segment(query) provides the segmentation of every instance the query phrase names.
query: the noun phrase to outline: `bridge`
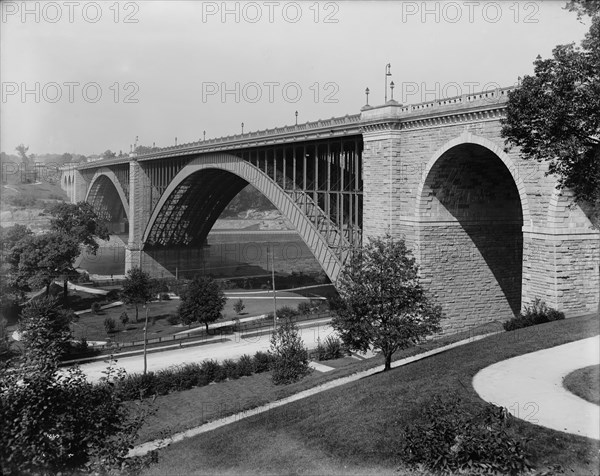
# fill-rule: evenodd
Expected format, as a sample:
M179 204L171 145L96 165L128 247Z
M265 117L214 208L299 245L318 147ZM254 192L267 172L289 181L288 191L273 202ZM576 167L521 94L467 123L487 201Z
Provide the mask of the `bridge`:
M496 319L503 321L537 298L571 315L596 312L600 298L600 235L581 208L571 205L570 192L557 190L555 177L546 175L547 165L523 160L515 148L506 150L500 131L510 88L403 106L392 100L378 106L365 106L357 114L163 148L155 152L87 163L64 169L61 182L72 201L88 200L117 233L127 233L126 267L139 266L156 275L174 274L174 265L163 258L166 250L201 246L214 223L231 199L248 184L252 184L288 218L334 284L352 248L368 237L387 233L405 239L419 263L422 279L449 317L446 325L456 331Z

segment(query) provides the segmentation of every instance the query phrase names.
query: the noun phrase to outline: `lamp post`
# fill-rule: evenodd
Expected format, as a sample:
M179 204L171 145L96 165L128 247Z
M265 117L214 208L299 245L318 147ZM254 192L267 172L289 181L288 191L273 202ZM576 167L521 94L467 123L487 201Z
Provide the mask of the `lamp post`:
M391 65L389 62L386 66L385 73L385 88L384 103L388 102L387 101L387 77L390 76L391 76L391 70L390 72Z
M272 280L273 300L274 312L273 310L274 318L274 330L276 329L277 325L277 318L276 295L275 278L274 267L274 254L275 253L271 252L271 258L272 276ZM267 247L267 269L268 267L268 259L270 247Z
M394 98L393 99L393 94L394 86L395 86L393 81L392 80L390 84L391 98L392 102Z
M243 135L244 124L242 121L241 126L241 134Z
M297 123L298 119L298 112L296 109L295 114L295 124L297 127L298 121Z
M365 90L366 100L366 104L368 107L369 103L369 95L370 91L368 87Z
M206 132L204 129L203 134L203 141L205 141Z
M149 302L144 305L145 309L145 315L144 336L143 358L144 367L143 365L143 374L145 375L147 372L147 332L148 320Z

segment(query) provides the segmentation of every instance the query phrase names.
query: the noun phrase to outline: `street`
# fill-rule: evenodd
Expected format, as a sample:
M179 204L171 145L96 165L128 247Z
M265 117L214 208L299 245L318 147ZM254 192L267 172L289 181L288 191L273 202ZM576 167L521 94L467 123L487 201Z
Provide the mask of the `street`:
M199 362L209 359L220 361L227 359L237 359L245 354L252 355L259 350L266 351L270 345L270 334L241 337L238 332L226 337L224 342L203 345L147 354L147 371L156 371L180 364ZM333 331L330 325L322 323L305 327L299 329L305 345L311 350L316 347L318 337L323 342ZM119 358L117 354L117 366L129 373L143 373L143 355L139 355ZM107 365L104 361L98 361L81 365L80 367L90 382L96 382L102 377Z

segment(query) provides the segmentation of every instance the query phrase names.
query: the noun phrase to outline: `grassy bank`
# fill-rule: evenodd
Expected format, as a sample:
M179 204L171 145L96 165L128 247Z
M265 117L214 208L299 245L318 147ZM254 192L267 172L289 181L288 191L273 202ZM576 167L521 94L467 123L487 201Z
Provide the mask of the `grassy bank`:
M155 475L190 474L391 474L401 465L397 455L401 443L400 429L419 418L419 411L434 395L453 394L470 404L475 412L485 404L471 387L472 377L482 368L504 359L598 334L598 315L553 322L513 332L498 334L435 356L328 391L173 445L160 453L160 461L146 473ZM539 468L561 467L567 474L596 474L598 466L598 442L533 425L523 421L516 421L511 431L530 440L528 446L533 464ZM168 406L191 416L198 413L197 405L182 407L173 402ZM235 403L237 397L232 394L213 397L212 401ZM205 405L211 404L202 394L196 399ZM317 378L332 378L332 371Z

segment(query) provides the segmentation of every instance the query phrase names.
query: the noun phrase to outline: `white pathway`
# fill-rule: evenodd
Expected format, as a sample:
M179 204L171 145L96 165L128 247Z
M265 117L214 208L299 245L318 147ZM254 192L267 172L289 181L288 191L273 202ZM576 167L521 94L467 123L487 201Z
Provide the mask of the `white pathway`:
M519 356L494 364L478 372L473 379L473 386L482 399L507 408L515 416L526 421L560 431L596 439L600 439L600 407L573 394L564 388L562 382L565 376L575 370L600 363L600 336L589 338Z
M206 359L213 359L220 361L227 359L237 359L244 354L252 355L259 350L267 350L270 345L270 334L249 336L242 339L237 332L231 336L231 340L222 342L147 354L148 371L154 371L186 363L200 362ZM300 328L302 338L306 346L310 349L316 347L318 337L322 341L334 332L330 325L321 323L315 326ZM87 377L88 381L95 382L104 376L107 365L103 360L80 365L81 369ZM129 373L143 373L143 356L139 355L119 358L116 353L117 366L123 368Z

